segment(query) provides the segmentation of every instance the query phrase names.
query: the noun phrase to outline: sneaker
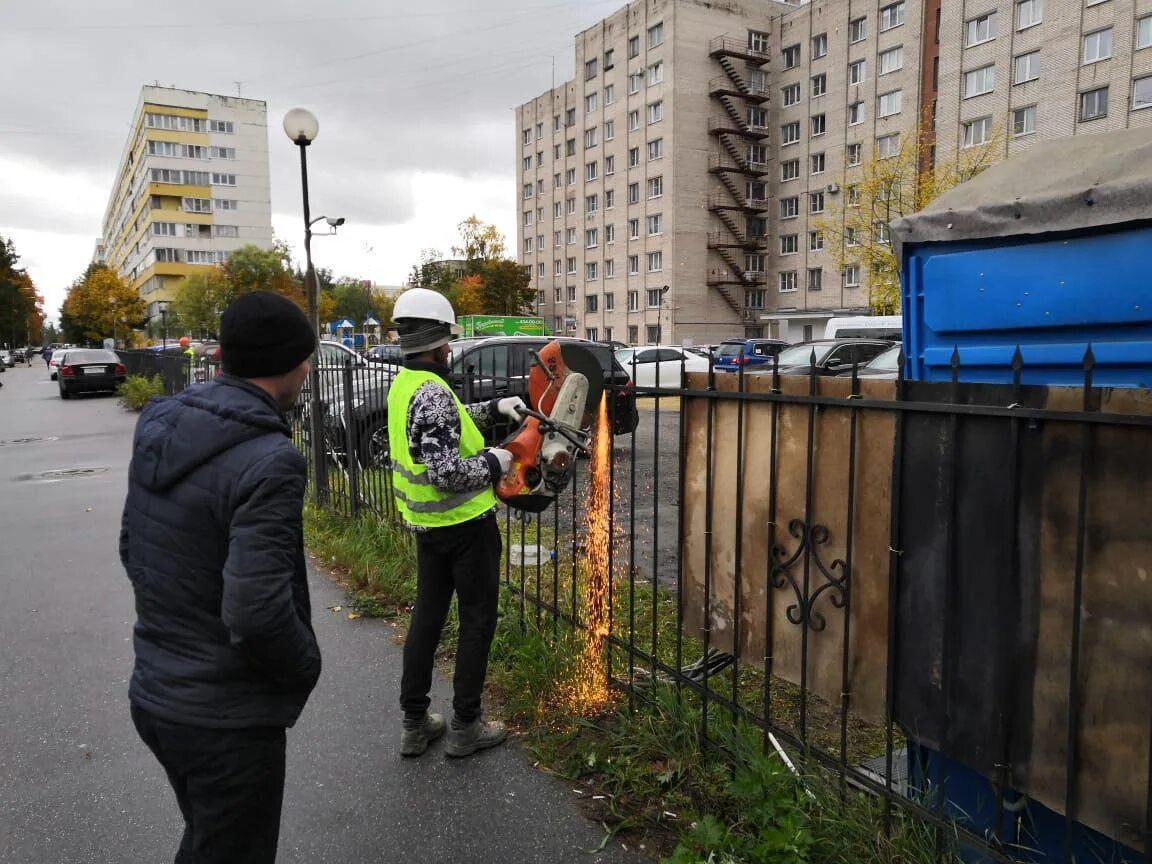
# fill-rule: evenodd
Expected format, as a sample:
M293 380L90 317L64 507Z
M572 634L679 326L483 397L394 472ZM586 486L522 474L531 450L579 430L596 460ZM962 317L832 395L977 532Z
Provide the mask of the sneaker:
M406 723L402 733L400 752L401 756L408 757L414 757L422 755L427 749L430 743L444 735L446 728L446 722L442 715L429 712L418 726L410 727Z
M478 751L500 745L507 739L508 733L504 724L498 721L486 721L482 718L478 718L472 722L457 729L455 722L448 732L445 747L445 756L457 758L469 756Z

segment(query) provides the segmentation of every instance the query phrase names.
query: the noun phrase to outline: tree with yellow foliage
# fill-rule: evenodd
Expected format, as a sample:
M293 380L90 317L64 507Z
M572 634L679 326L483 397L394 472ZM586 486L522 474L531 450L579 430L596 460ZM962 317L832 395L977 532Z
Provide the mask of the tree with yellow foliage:
M98 343L107 338L113 338L126 344L132 344L134 330L143 328L146 322L146 304L132 288L113 270L103 264L92 264L69 289L61 311L61 318L66 340L79 343Z
M921 210L944 192L970 179L998 160L1003 150L1003 129L997 129L987 142L948 153L933 166L932 159L934 136L929 135L925 124L919 124L899 134L899 148L884 155L876 152L860 166L848 169L845 188L838 198L839 203L815 223L816 230L823 232L826 247L842 274L849 265L859 265L861 286L867 293L869 305L875 314L898 314L902 302L897 259L890 239L889 225L894 220Z

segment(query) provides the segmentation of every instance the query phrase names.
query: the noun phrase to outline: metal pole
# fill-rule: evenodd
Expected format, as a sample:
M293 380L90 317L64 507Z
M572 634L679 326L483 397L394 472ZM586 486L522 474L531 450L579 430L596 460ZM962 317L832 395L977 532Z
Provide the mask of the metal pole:
M310 433L315 487L315 500L318 505L326 504L328 497L327 467L324 458L322 409L319 391L320 384L319 371L319 355L318 350L312 362L309 378L310 400ZM317 340L320 336L318 297L316 276L311 257L311 226L306 153L309 142L301 137L296 142L300 150L305 238L306 271L305 282L309 319L312 323Z
M160 312L162 320L162 339L163 351L166 355L167 339L167 327L166 322L167 308L161 308Z

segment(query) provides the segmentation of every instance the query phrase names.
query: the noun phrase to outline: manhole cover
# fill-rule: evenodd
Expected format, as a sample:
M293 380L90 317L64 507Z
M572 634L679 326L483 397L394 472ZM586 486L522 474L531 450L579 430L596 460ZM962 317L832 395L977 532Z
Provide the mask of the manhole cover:
M24 481L33 481L50 482L102 474L108 471L109 467L94 467L90 468L75 468L55 469L34 474L21 475L16 479Z
M0 440L0 446L16 445L34 443L44 441L51 441L58 440L58 438L54 436L48 437L28 437L6 440Z

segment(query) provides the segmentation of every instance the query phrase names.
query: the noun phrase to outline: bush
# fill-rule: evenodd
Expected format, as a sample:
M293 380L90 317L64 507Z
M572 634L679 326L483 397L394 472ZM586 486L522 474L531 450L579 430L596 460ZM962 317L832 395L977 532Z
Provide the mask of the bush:
M152 397L165 395L164 381L158 373L150 378L138 375L129 376L119 388L120 405L127 409L140 412Z

